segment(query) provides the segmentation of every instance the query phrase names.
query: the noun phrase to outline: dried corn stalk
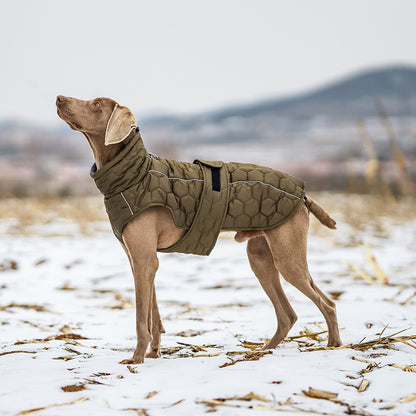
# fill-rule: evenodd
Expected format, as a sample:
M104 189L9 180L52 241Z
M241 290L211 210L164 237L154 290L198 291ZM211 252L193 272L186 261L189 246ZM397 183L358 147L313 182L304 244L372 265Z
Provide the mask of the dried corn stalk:
M344 263L354 272L361 278L371 285L373 285L376 283L372 276L370 275L365 271L359 268L352 263L348 262Z
M408 298L402 302L400 302L400 305L405 305L409 302L414 298L416 297L416 292L414 293Z
M403 398L402 398L394 403L382 409L392 409L401 404L408 403L413 401L416 400L416 393L413 393L409 395Z
M368 260L372 266L374 270L376 277L379 282L380 283L386 285L389 283L388 280L383 271L376 260L371 248L370 249L369 245L365 244L366 256Z
M371 266L374 270L375 276L370 275L369 273L362 269L349 262L344 263L354 272L361 278L371 285L373 285L377 283L385 285L389 284L388 280L384 272L379 265L375 257L371 248L368 244L364 244L365 251L366 253L366 257Z
M307 348L301 351L316 351L338 349L342 349L349 348L361 351L363 351L376 346L383 346L386 348L392 348L392 344L400 342L411 347L416 349L416 346L409 342L410 341L416 340L416 335L404 336L397 337L397 335L407 330L403 330L388 336L380 337L376 339L365 342L361 341L356 344L349 344L338 347L317 347Z
M302 390L302 393L309 397L319 399L330 400L334 399L338 397L338 393L335 393L328 391L316 389L309 387L308 391Z
M393 364L389 366L400 369L406 372L412 372L416 373L416 365L410 365L402 366L395 364Z
M357 120L357 125L363 144L363 146L368 158L368 163L365 172L365 176L368 187L374 187L379 185L381 181L381 169L380 164L375 148L374 143L369 134L365 123L362 119Z
M36 408L20 412L15 416L23 416L36 412L54 407L57 407L75 404L83 401L89 400L88 397L83 397L76 400L69 402L57 404L53 404L51 405L38 408Z
M360 384L358 388L358 391L359 393L363 392L367 389L369 385L369 381L367 379L363 379Z
M149 399L159 393L156 391L152 391L148 393L145 397L145 399Z

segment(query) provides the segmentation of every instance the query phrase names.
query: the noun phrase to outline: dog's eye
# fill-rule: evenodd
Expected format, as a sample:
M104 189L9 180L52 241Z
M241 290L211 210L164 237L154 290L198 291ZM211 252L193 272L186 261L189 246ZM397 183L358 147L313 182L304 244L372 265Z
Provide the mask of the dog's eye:
M102 104L98 101L97 101L93 104L97 107L100 107L101 105Z

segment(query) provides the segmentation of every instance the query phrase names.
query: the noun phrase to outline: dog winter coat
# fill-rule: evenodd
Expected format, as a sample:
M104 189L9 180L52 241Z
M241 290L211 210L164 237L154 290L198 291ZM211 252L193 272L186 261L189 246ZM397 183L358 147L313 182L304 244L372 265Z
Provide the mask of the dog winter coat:
M304 182L282 172L261 166L241 163L197 160L191 163L152 157L145 149L139 132L113 159L98 170L94 164L90 174L105 197L105 206L114 233L121 242L123 227L142 211L152 206L164 206L170 210L176 227L188 231L174 246L157 251L188 253L203 255L209 255L217 240L220 230L266 230L277 226L285 221L294 213L304 197Z

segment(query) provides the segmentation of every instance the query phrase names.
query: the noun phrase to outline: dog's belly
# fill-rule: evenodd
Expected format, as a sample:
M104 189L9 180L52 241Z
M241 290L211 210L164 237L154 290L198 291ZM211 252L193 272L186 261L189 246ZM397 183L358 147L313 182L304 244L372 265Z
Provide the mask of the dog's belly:
M173 218L172 214L169 209L162 207L152 207L147 210L154 210L157 216L158 232L158 238L157 249L162 250L167 248L175 244L186 234L186 230L180 229L176 227Z

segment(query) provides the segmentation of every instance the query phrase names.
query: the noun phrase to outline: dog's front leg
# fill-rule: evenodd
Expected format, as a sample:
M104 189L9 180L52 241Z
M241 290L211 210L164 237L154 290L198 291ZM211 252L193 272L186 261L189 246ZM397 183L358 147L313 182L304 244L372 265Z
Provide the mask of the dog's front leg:
M135 351L132 359L123 360L121 363L123 364L142 363L149 343L152 338L152 317L153 287L154 279L158 266L158 261L156 255L143 259L133 259L132 264L135 285L136 307L136 323L137 343Z
M155 289L155 287L153 284L153 289L152 312L152 339L150 345L150 350L146 353L145 358L160 358L160 353L161 333L165 333L165 330L163 326L158 308Z
M153 288L155 275L158 268L158 259L156 253L157 241L157 237L151 234L141 233L142 238L128 231L123 233L123 238L130 261L135 283L136 311L136 323L137 343L133 358L121 361L122 364L142 363L149 343L152 338L152 319L153 297ZM129 226L126 230L132 230Z

